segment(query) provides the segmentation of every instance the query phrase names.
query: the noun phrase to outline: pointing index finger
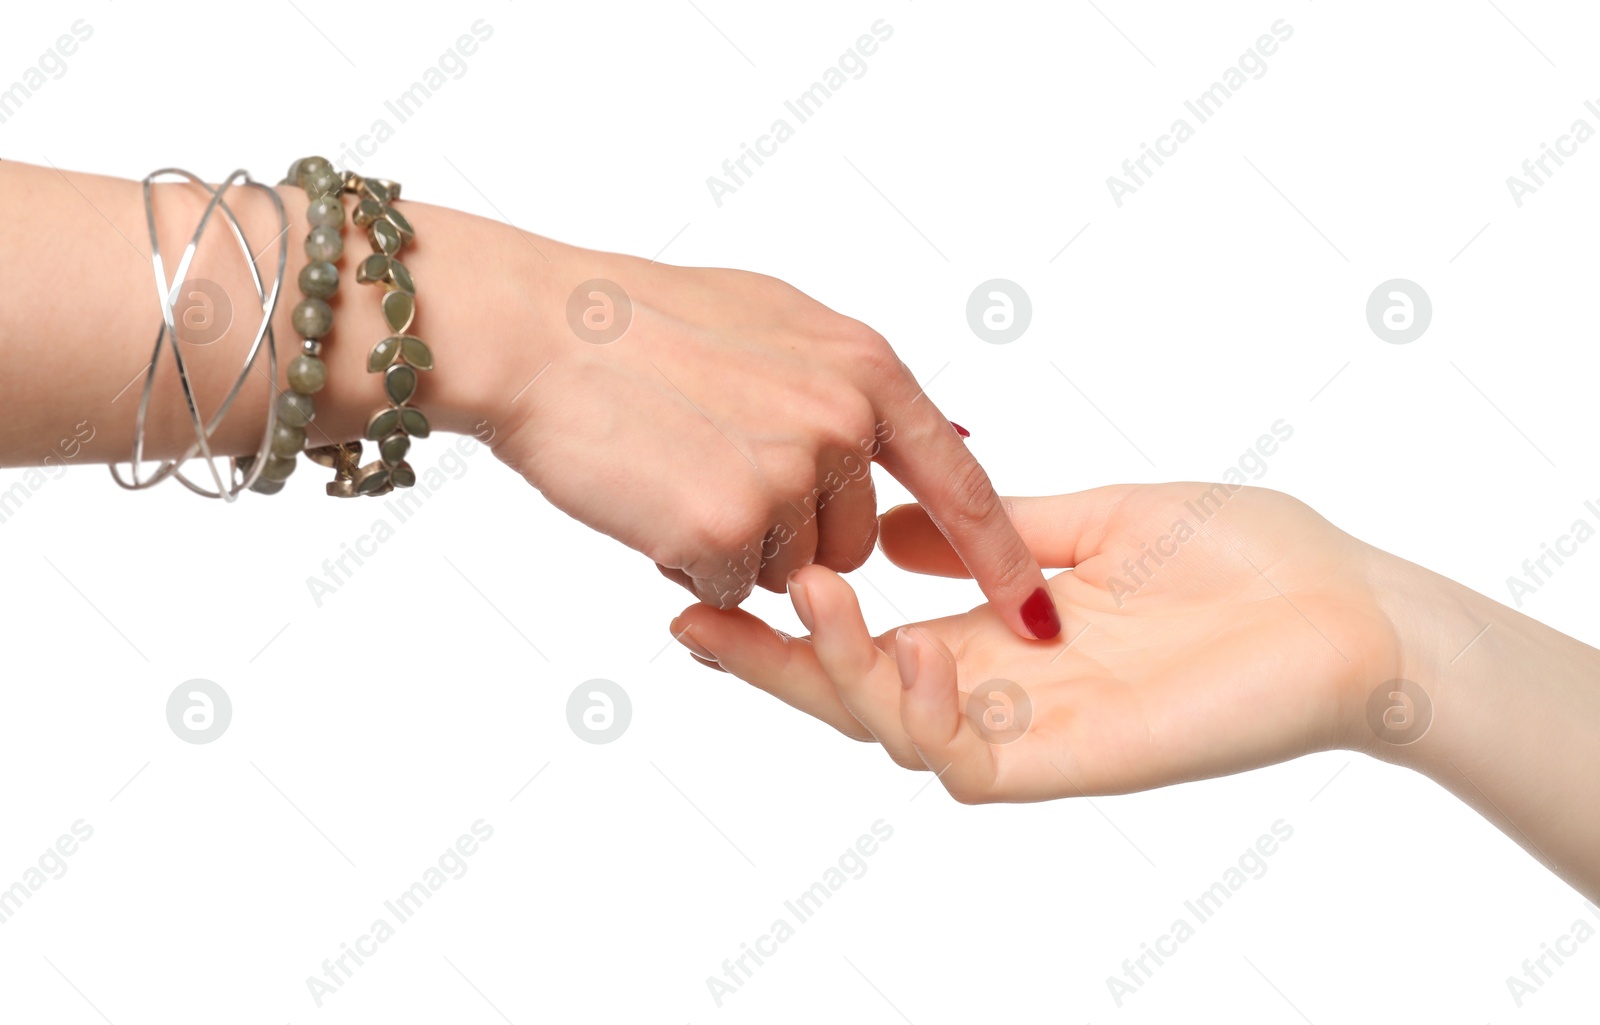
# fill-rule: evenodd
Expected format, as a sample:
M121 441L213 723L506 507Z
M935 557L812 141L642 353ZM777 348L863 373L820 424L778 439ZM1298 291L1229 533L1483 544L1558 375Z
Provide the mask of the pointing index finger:
M883 408L888 434L880 433L877 461L919 500L1001 616L1020 637L1051 640L1061 632L1060 619L1039 564L1012 524L985 470L967 448L962 436L922 392L907 368L902 376L911 386L896 385L894 401Z

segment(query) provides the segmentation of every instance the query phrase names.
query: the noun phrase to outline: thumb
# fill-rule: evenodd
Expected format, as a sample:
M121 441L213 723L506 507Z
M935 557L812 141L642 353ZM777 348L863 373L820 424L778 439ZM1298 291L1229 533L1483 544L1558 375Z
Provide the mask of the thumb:
M1043 568L1070 568L1094 555L1105 535L1105 525L1116 506L1140 485L1112 485L1081 492L1049 496L1003 498L1003 504L1020 537ZM893 507L880 516L878 545L893 564L909 571L938 576L967 577L971 575L947 539L922 506L907 504Z
M928 631L907 625L896 632L896 662L902 682L901 709L902 726L924 764L934 771L951 795L963 803L975 803L986 799L994 792L997 772L993 748L968 727L957 686L956 662L947 647Z

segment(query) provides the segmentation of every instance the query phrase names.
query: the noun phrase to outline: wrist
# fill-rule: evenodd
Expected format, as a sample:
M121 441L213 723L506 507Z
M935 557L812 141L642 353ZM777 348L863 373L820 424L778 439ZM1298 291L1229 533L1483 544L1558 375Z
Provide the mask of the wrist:
M1371 548L1373 597L1395 631L1399 656L1393 680L1370 680L1356 698L1358 748L1372 755L1431 775L1452 759L1458 730L1471 716L1483 684L1486 658L1467 658L1492 630L1497 604L1443 576L1379 550Z
M486 440L508 414L517 390L536 370L523 371L537 360L542 347L536 326L540 305L536 290L524 287L540 258L513 228L469 214L404 198L395 203L415 227L416 237L398 256L417 286L417 313L408 333L424 340L434 355L434 369L422 372L412 404L425 414L433 431L473 434ZM357 283L356 272L371 250L363 231L352 222L356 197L343 195L346 212L338 291L328 300L334 312L333 328L323 339L321 357L327 365L327 385L316 395L317 417L308 435L309 447L362 438L371 415L386 407L381 376L367 369L367 359L375 344L393 333L383 319L377 288ZM278 189L289 213L289 248L284 287L274 319L279 345L279 390L287 388L287 365L300 353L300 338L290 320L299 297L296 278L309 261L302 244L308 230L305 192L290 185Z
M1429 719L1415 740L1393 734L1367 715L1368 753L1414 769L1459 792L1467 782L1505 772L1505 763L1529 756L1600 709L1591 680L1600 674L1600 652L1453 580L1379 551L1384 563L1374 576L1378 601L1401 639L1399 677L1414 684L1418 716Z
M418 330L435 351L437 368L423 401L439 404L438 426L443 430L474 434L487 443L515 431L541 403L535 382L550 365L570 354L570 333L566 327L566 298L575 283L566 280L588 263L589 251L569 246L498 221L447 208L412 203L403 208L417 229L416 255L407 264L418 284ZM432 235L424 250L425 231Z
M529 435L542 434L543 425L558 423L571 409L573 384L589 379L588 368L613 354L610 345L594 344L569 322L569 301L584 282L605 281L631 290L636 285L630 276L644 260L565 244L493 221L460 213L459 231L472 237L468 244L495 273L496 297L476 301L463 322L475 319L479 351L466 357L473 365L464 376L470 383L454 389L471 400L466 403L481 440L493 444L502 461L512 458L497 446L517 436L521 453L541 447ZM532 465L512 465L541 490L543 485Z

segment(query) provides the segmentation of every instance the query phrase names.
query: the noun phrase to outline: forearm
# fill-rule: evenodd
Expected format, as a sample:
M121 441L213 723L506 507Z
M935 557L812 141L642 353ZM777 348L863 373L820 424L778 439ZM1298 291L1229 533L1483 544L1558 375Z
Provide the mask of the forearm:
M140 183L3 162L0 170L0 271L16 301L0 304L0 405L8 414L0 439L0 466L38 465L86 420L94 435L74 460L107 462L128 459L145 371L161 320ZM434 350L436 369L422 374L415 402L441 431L471 432L479 421L501 415L522 382L509 379L536 359L544 322L535 314L548 302L537 285L546 263L533 246L559 256L570 249L473 215L403 199L399 206L416 227L416 239L400 255L418 285L418 313L412 330ZM307 198L302 190L288 185L278 189L290 223L284 238L269 198L257 190L231 189L227 197L256 253L263 281L270 288L280 244L287 248L284 280L273 321L280 365L270 390L265 349L210 445L217 454L247 454L259 448L269 401L286 388L287 365L300 351L301 339L290 324L305 254ZM347 215L333 330L322 339L329 383L316 396L317 414L306 443L312 446L361 437L367 418L384 404L380 375L366 372L367 352L386 335L375 287L357 284L354 271L371 246ZM185 279L215 281L231 310L231 321L218 338L202 331L179 343L204 421L233 385L260 322L260 305L243 256L220 211L215 214ZM145 457L172 458L193 445L194 433L168 339L157 365L146 417ZM208 198L196 185L156 185L157 231L168 276L173 275Z
M1600 806L1600 651L1429 571L1401 562L1386 575L1386 598L1404 641L1404 676L1422 687L1430 699L1432 722L1419 741L1399 748L1378 744L1373 753L1425 773L1458 796L1590 899L1600 899L1600 819L1592 811Z

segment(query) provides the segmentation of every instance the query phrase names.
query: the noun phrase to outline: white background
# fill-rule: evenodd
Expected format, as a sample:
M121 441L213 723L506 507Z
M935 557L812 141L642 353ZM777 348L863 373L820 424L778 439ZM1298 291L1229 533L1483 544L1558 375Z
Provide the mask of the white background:
M381 514L373 503L332 502L298 478L278 498L206 503L174 485L128 495L98 465L71 468L0 525L5 567L0 887L11 884L78 818L95 833L0 932L0 1017L23 1022L542 1021L738 1022L1571 1021L1600 999L1600 942L1591 941L1518 1009L1504 981L1587 914L1579 897L1466 807L1418 775L1341 752L1150 794L1029 806L962 808L935 785L668 646L667 622L689 599L640 557L558 514L482 451L319 609L305 582ZM1059 493L1116 481L1215 480L1278 418L1295 428L1259 483L1298 495L1348 531L1508 602L1506 580L1595 501L1593 296L1600 141L1589 142L1519 208L1504 181L1600 98L1594 10L1548 2L1145 5L1124 2L699 4L160 5L120 2L6 6L0 40L0 84L19 76L79 17L95 34L0 130L4 157L132 177L172 163L216 179L242 165L271 182L300 153L336 155L481 17L494 34L368 164L418 198L458 206L578 244L774 273L890 337L1006 493ZM893 38L720 209L704 184L881 17ZM1281 18L1294 36L1120 209L1104 183ZM306 985L480 817L494 838L318 1010ZM1106 984L1280 818L1294 836L1119 1009ZM719 1009L706 985L880 818L894 836ZM973 584L913 578L875 558L860 574L863 607L874 630L975 605ZM1600 545L1588 545L1527 601L1524 611L1593 643L1600 606ZM206 746L180 742L164 718L169 692L195 676L219 682L234 702L231 729ZM1433 324L1416 343L1389 345L1366 326L1368 293L1395 276L1420 282L1434 303ZM986 345L966 325L967 294L995 276L1027 288L1035 319L1017 343ZM632 698L632 726L609 745L586 744L567 725L567 695L592 677L617 681ZM761 591L747 606L797 631L787 600ZM450 439L437 437L416 462L433 466ZM114 236L83 243L131 259ZM880 477L883 508L905 493ZM62 410L63 432L94 411Z

